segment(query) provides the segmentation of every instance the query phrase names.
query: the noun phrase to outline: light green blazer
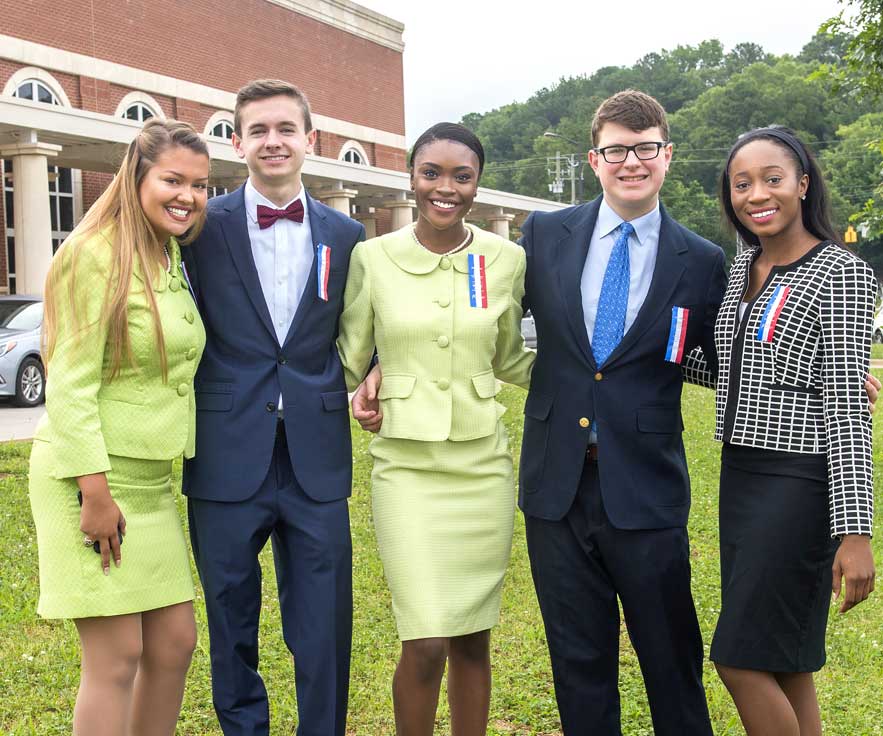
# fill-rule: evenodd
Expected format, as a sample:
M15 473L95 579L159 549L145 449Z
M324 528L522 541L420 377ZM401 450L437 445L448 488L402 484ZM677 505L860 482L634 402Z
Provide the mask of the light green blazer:
M493 434L504 408L493 399L499 389L497 379L524 387L528 385L536 353L526 348L520 330L521 300L524 293L525 253L520 247L500 237L471 226L474 236L469 248L449 257L433 254L414 242L410 225L398 231L360 243L352 252L337 343L350 391L355 388L367 372L375 345L384 374L379 397L383 412L382 437L430 441L475 439ZM470 306L469 254L475 256L475 279L481 279L479 255L483 257L488 306Z
M56 347L47 367L46 410L34 437L51 443L54 467L49 470L57 479L109 471L109 455L158 460L195 454L195 410L193 378L206 341L204 329L181 269L179 244L170 239L171 274L161 270L154 290L163 330L167 358L168 382L163 382L153 320L148 304L142 270L137 265L132 278L128 307L128 329L135 366L127 365L125 358L119 374L111 381L107 380L112 352L107 343L107 323L100 318L111 268L112 232L106 231L62 249L57 257L65 259L53 293L45 296L54 300L58 318ZM75 270L74 307L77 311L78 332L74 335L69 294L70 279Z

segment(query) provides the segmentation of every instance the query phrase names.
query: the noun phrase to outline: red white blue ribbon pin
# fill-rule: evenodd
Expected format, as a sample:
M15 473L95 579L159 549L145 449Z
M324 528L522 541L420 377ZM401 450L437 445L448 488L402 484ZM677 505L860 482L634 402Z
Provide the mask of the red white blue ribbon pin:
M756 336L757 340L765 342L772 342L775 328L778 319L790 292L790 287L780 283L775 289L765 308Z
M324 301L328 301L329 297L328 291L330 268L330 263L331 251L330 247L320 243L317 249L317 257L318 265L317 269L318 291L318 297Z
M469 292L470 300L470 306L474 308L482 308L486 309L488 306L488 299L485 264L485 256L471 253L468 256Z
M665 358L666 361L678 364L682 362L683 357L689 318L689 308L673 306L672 311L670 330Z

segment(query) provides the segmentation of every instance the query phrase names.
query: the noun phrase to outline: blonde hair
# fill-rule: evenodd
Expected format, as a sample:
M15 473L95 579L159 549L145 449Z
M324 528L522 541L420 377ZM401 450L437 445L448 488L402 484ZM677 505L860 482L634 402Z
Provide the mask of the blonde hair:
M159 241L140 204L140 187L147 173L166 150L173 147L181 147L209 157L206 143L191 125L171 119L149 119L128 147L123 163L111 183L95 202L55 254L45 282L44 316L41 340L44 364L48 366L58 341L58 286L64 273L70 272L68 295L73 333L78 336L80 329L76 299L76 262L80 244L102 232L107 233L111 256L100 319L107 325L107 344L112 348L108 381L119 375L123 362L134 367L128 327L128 300L133 272L137 261L143 273L148 306L153 317L156 345L159 354L163 380L167 381L167 361L162 327L152 286L157 277L162 250L165 244ZM204 210L182 240L183 244L191 242L201 230L205 216Z

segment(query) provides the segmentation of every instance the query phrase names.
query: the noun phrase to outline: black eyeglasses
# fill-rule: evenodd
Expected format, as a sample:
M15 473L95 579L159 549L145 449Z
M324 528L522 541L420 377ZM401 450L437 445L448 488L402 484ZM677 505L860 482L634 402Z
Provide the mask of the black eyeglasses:
M591 149L596 153L601 154L607 163L619 163L623 162L627 159L629 152L634 152L636 157L640 160L650 160L656 158L659 154L660 150L669 144L669 141L656 141L652 142L644 142L630 146L620 145L613 145L602 148L597 148Z

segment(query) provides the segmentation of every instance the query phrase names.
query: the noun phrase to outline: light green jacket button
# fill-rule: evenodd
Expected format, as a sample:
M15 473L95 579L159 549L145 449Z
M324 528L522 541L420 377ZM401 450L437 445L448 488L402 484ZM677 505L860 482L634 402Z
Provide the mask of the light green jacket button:
M441 297L438 301L439 306L443 308L447 308L450 304L450 299L447 297Z
M437 337L437 343L439 347L444 348L448 347L449 343L449 338L444 335Z
M192 324L194 321L195 317L193 313L194 312L189 311L185 313L185 319L188 323Z
M445 256L441 258L439 265L442 270L449 270L452 266L451 262L449 258Z
M178 385L177 391L178 395L182 397L187 396L189 388L187 383L182 383Z
M439 389L443 390L447 390L450 386L450 383L448 379L442 379L438 380L437 384Z
M186 356L187 360L194 360L197 354L197 352L196 348L190 348L187 352Z

